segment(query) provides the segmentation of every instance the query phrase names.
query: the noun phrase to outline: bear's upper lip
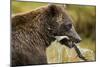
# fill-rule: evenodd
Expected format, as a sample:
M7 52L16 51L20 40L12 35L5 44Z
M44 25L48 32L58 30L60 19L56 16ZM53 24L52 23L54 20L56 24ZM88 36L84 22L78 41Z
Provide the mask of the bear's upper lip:
M67 47L72 48L76 45L76 43L70 40L71 39L67 36L55 36L56 40L62 44L66 45Z

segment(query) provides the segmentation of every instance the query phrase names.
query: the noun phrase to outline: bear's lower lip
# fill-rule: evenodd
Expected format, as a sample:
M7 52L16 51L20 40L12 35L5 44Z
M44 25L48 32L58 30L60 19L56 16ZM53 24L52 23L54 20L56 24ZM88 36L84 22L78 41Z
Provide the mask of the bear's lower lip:
M72 48L76 45L78 44L75 44L75 43L71 41L72 42L67 42L71 44L64 44L70 48Z

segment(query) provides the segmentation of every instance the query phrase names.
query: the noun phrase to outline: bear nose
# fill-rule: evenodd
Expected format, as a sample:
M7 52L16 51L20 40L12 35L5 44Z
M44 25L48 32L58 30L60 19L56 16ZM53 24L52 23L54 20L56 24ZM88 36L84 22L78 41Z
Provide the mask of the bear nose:
M75 39L75 43L80 43L82 40L83 39Z

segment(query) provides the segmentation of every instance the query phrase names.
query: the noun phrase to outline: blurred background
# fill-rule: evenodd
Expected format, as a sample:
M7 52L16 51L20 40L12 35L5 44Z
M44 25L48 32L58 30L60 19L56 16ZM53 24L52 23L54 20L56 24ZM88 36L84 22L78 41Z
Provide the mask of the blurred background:
M74 25L76 30L80 36L81 36L82 40L79 46L83 48L89 49L93 51L95 55L96 51L96 6L90 6L86 5L88 6L84 5L86 6L79 5L75 5L67 4L66 6L66 10L72 18L73 20ZM28 2L17 2L14 0L12 0L12 5L11 3L12 10L11 8L12 14L12 15L14 14L26 12L30 10L32 10L38 7L40 7L48 4L49 3L44 3ZM52 45L48 48L47 53L48 59L51 59L49 58L54 59L51 61L49 62L53 63L53 60L54 62L54 63L58 63L57 62L57 61L55 62L55 60L60 60L58 59L60 58L55 58L58 57L59 52L59 50L57 54L57 50L62 46L58 45L60 46L57 46L57 43L56 45ZM67 57L66 59L65 52L66 52L64 48L62 50L63 59L62 62L65 61L66 63ZM59 64L60 61L58 62ZM50 56L51 55L53 56Z

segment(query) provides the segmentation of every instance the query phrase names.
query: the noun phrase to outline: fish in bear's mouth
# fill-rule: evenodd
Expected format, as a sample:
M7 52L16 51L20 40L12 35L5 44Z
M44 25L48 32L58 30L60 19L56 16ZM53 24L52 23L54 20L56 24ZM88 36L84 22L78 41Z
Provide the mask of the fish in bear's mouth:
M79 58L80 58L85 61L87 61L87 59L83 56L81 52L77 46L77 43L74 42L70 40L71 39L67 36L55 36L56 40L62 44L70 48L74 48Z
M55 36L56 40L62 44L63 44L68 47L71 48L72 48L78 43L73 42L75 41L69 40L71 39L67 36Z

